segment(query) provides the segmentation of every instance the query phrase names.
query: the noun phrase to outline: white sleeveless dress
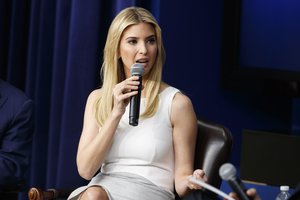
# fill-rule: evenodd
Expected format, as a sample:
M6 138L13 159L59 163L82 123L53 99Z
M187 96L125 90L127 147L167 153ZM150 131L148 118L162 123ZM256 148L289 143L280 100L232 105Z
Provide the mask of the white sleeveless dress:
M126 199L139 200L141 199L146 200L170 200L174 199L174 154L172 128L170 117L172 101L175 95L179 90L173 87L168 87L159 94L159 106L155 115L149 118L140 118L138 127L129 125L129 106L127 106L126 111L123 116L116 131L111 148L108 153L99 173L92 179L88 185L78 188L72 192L68 199L77 199L82 192L89 187L97 185L102 187L107 191L108 195L111 200L128 200ZM141 99L140 114L145 110L145 99Z

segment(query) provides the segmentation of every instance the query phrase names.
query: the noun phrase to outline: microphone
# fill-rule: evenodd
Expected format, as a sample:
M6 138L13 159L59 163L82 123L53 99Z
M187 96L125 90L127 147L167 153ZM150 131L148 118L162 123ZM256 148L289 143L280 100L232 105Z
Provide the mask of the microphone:
M249 198L246 194L246 188L241 181L236 175L236 171L235 167L231 164L230 163L226 163L222 165L219 170L219 174L222 179L228 182L230 186L233 190L238 196L240 200L249 200Z
M138 125L140 109L141 90L142 86L142 76L144 73L144 66L143 68L142 64L136 63L131 66L130 71L132 76L137 76L139 77L139 81L140 83L138 87L138 93L130 98L130 102L129 119L129 124L133 126L137 126Z

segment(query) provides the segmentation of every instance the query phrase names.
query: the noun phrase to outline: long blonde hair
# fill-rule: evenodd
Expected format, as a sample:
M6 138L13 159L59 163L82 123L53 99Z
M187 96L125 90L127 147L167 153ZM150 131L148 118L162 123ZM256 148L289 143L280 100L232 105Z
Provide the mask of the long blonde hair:
M125 74L122 62L119 58L118 52L119 52L120 41L123 33L126 28L132 25L135 25L144 22L151 24L155 31L158 50L155 63L149 73L148 79L144 89L146 92L146 107L141 117L149 117L153 116L157 109L159 101L158 97L162 74L162 68L165 61L165 53L162 39L161 30L157 22L150 12L143 8L137 7L130 7L121 11L114 19L110 26L107 37L106 43L104 49L104 57L101 72L101 77L103 82L101 95L94 105L95 115L97 121L100 126L102 126L112 110L113 106L113 87L118 83L125 79Z

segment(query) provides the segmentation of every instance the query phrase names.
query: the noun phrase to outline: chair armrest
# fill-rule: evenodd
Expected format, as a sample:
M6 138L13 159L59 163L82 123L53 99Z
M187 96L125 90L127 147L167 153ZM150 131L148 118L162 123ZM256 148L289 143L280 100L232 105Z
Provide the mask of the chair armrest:
M74 189L51 189L43 190L40 188L33 188L35 187L31 188L30 189L28 192L28 196L29 200L39 200L50 199L48 200L55 199L60 199L64 198L67 199L70 194L73 190Z

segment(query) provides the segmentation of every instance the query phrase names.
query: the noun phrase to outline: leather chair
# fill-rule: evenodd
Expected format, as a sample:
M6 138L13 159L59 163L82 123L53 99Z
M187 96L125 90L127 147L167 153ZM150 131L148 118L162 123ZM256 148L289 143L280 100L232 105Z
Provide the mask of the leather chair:
M222 164L228 162L231 154L232 144L232 135L230 131L225 127L219 124L207 121L208 120L198 120L198 131L196 147L195 160L195 169L197 168L204 169L208 178L208 183L212 185L217 188L220 188L222 180L219 176L219 169ZM73 189L51 189L45 190L38 188L32 187L28 192L28 196L30 200L58 199L66 199ZM175 200L181 200L177 195Z

